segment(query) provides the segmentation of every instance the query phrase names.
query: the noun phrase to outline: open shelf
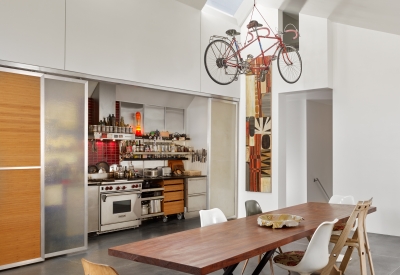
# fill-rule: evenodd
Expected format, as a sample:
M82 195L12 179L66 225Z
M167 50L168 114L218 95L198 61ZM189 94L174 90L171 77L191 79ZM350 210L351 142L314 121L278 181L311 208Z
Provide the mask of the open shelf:
M164 157L166 158L124 158L121 160L126 161L137 161L144 160L151 161L168 160L188 160L188 158L183 158L185 157L179 158L168 158Z
M164 199L164 196L154 196L156 197L151 197L141 198L141 201L153 200L160 199Z
M152 217L161 216L159 215L164 215L164 213L162 212L156 212L158 213L154 213L145 215L141 215L141 219Z

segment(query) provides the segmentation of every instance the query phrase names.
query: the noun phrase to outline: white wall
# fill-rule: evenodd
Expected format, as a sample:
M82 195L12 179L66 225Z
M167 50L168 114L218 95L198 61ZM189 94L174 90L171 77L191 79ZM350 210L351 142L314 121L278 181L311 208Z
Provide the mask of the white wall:
M328 39L329 32L327 19L301 14L299 14L300 37L299 42L300 48L299 52L301 57L303 66L302 70L302 74L299 80L293 84L286 83L281 77L276 66L276 62L273 63L275 72L273 80L274 85L273 89L278 92L288 92L299 91L329 87L329 72Z
M206 5L201 12L201 49L200 53L201 67L201 92L230 97L239 98L240 94L239 87L239 81L235 81L228 85L220 85L214 82L208 75L205 69L204 64L204 53L209 43L210 37L213 35L228 37L225 32L229 29L235 29L239 32L239 27L236 21L233 17L226 15Z
M373 197L373 205L377 207L377 212L369 215L367 220L369 232L400 236L399 226L400 214L400 202L398 198L400 193L400 174L398 173L400 165L400 129L399 125L400 117L400 110L399 106L400 98L399 88L400 56L400 36L332 23L333 43L333 159L333 194L349 194L354 195L356 200L366 200Z
M64 47L65 11L65 0L2 0L0 3L0 60L10 61L32 65L36 65L60 69L64 69Z
M308 100L306 104L307 113L306 118L307 128L306 133L307 131L307 178L306 176L307 184L307 202L328 202L330 197L332 196L332 117L332 101ZM328 195L327 197L318 182L314 182L314 178L318 178Z
M288 96L286 103L286 183L286 206L290 206L303 203L307 201L307 138L306 101L305 99L299 100L293 99L291 100Z

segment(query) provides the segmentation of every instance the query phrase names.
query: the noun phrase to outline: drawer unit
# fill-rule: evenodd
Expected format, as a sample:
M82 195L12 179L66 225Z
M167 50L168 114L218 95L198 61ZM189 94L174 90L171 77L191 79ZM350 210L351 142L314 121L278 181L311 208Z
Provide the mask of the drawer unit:
M193 211L197 211L206 209L206 194L204 193L201 194L191 195L186 204L187 206L187 211L189 212Z
M187 218L199 217L199 210L203 210L207 209L207 177L200 177L198 178L190 178L186 179L185 184L185 205L186 209L185 216Z
M164 221L168 220L167 219L167 215L178 214L178 219L181 219L183 217L184 207L184 179L169 179L164 181L163 179L162 184L164 188L164 199L162 204L163 210L165 217Z
M184 182L184 180L182 179L173 179L169 180L169 179L167 180L163 180L164 186L166 185L170 185L183 184Z
M183 184L180 184L176 185L168 185L164 186L164 192L182 191L184 190L184 186Z
M206 185L206 178L188 178L187 181L186 190L188 195L203 193L206 193L207 186Z
M184 198L184 192L182 191L179 191L175 192L168 192L164 193L164 199L166 202L179 200L183 200Z
M182 200L179 201L165 202L164 201L163 208L164 215L168 215L180 213L183 213L184 209L184 201Z

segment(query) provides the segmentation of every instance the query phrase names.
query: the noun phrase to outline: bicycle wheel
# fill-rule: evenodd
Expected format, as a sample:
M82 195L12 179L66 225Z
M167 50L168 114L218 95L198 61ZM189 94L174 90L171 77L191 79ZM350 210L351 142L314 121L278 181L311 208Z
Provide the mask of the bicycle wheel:
M228 43L222 40L213 40L207 47L205 51L204 58L205 69L212 80L218 84L222 85L226 85L231 83L237 79L238 71L238 58L236 53L232 46Z
M278 54L277 63L279 72L282 78L287 82L291 84L297 82L301 75L302 71L302 61L299 53L294 47L290 46L286 46L281 48Z

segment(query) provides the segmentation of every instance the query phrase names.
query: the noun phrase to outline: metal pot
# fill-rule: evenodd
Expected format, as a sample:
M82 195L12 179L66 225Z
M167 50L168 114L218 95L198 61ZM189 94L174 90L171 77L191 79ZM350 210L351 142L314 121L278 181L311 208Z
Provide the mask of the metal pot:
M161 212L161 199L153 199L155 200L150 200L149 214L150 213L156 213Z
M147 215L149 211L149 205L147 204L143 204L141 207L141 214L143 215Z
M122 172L116 171L118 172L114 172L114 178L119 179L123 179L124 177L124 172Z
M146 177L156 177L158 176L158 172L157 168L145 168L143 172L143 176Z

